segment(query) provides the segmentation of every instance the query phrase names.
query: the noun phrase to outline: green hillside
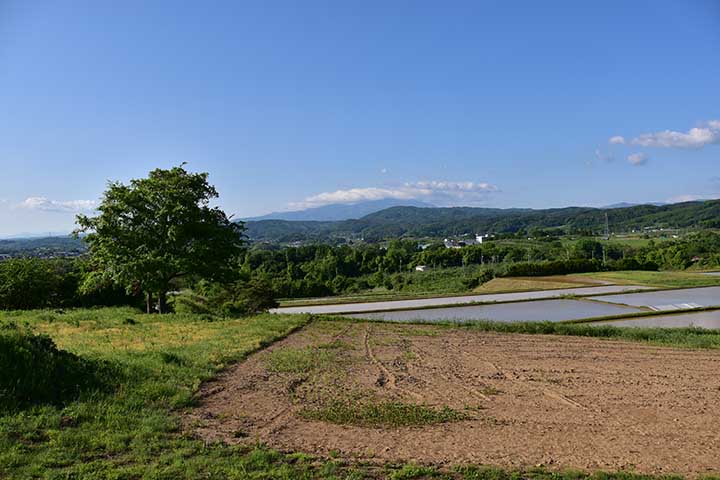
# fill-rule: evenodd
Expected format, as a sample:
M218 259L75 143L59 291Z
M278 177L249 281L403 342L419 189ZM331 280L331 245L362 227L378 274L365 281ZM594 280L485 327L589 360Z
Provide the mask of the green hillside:
M331 222L284 221L275 220L247 222L248 234L252 240L278 242L307 241L324 241L336 238L363 238L370 241L406 236L413 237L438 237L486 232L499 233L513 233L535 229L559 228L568 233L598 233L603 231L607 212L611 230L621 232L651 228L720 228L720 200L700 202L690 202L659 206L645 205L607 209L580 207L535 210L529 209L505 209L460 207L444 208L392 207L366 216L361 219Z

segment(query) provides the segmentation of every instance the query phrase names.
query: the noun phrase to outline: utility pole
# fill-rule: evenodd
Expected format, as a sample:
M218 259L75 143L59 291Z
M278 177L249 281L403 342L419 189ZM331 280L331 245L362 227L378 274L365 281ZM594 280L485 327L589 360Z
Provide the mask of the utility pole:
M605 240L609 240L610 238L609 225L609 221L608 214L609 213L605 212Z

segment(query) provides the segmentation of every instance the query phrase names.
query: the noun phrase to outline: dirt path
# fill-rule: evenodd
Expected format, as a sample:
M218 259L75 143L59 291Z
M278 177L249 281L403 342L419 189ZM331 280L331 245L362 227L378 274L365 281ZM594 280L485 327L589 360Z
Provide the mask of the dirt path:
M528 335L506 335L430 326L319 322L237 365L218 380L202 387L202 405L187 416L185 424L204 439L253 443L259 441L283 450L323 454L338 451L345 457L376 462L405 461L439 464L488 464L513 468L542 465L552 469L628 470L646 473L679 473L693 476L720 472L720 352L683 350L588 338ZM361 392L369 398L448 407L470 414L468 420L420 427L368 428L305 420L298 412L334 398L344 399ZM302 349L341 341L335 359L321 368L300 374L272 373L267 368L268 357L280 349Z

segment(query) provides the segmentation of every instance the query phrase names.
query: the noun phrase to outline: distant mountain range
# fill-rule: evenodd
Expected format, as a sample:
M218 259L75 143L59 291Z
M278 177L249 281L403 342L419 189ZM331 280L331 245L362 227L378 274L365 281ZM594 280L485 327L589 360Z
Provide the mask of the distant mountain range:
M664 202L655 202L639 203L635 203L621 202L615 204L609 205L601 208L610 209L625 208L643 205L648 205L659 206L668 205Z
M282 243L315 241L320 242L352 238L370 241L403 237L441 237L480 233L510 233L537 228L544 229L561 229L567 232L603 232L605 224L605 214L608 214L611 231L618 231L648 228L720 228L720 200L659 205L612 206L603 208L573 207L546 209L510 209L457 207L449 208L401 206L389 208L372 213L358 219L335 221L292 221L275 219L246 222L247 233L251 240Z
M313 218L318 220L260 219L246 221L246 233L252 241L279 243L304 242L326 242L341 239L362 239L372 241L404 237L431 237L436 238L481 233L511 233L536 229L561 229L566 232L598 233L604 230L606 212L608 216L611 231L619 232L647 228L720 228L720 199L672 204L649 204L626 206L618 204L601 208L573 207L546 209L534 209L512 208L508 209L463 207L441 208L417 202L421 206L390 206L360 217L340 220L326 220L330 218L359 215L362 211L383 207L382 201L351 205L332 205L299 212L277 213L286 218ZM56 237L0 239L0 255L33 254L51 255L56 252L82 252L87 248L83 242L65 235Z
M382 199L383 200L367 201L350 204L333 204L296 211L276 212L261 216L241 219L245 221L279 220L292 221L336 221L354 219L358 219L370 214L389 208L399 206L430 207L434 207L434 205L416 200Z

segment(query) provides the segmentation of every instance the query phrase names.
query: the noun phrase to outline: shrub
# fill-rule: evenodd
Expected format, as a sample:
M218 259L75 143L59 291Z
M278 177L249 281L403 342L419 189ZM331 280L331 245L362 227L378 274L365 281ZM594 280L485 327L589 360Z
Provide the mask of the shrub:
M38 259L15 259L0 263L0 309L28 309L45 307L52 304L60 283L60 279L49 262Z
M182 290L179 294L171 296L170 297L169 301L172 308L176 313L189 314L213 314L213 307L206 297L198 294L190 290Z
M602 265L600 261L594 260L573 259L569 260L548 261L528 263L524 262L513 264L508 266L502 276L508 277L523 276L543 276L560 275L573 273L596 272L602 270Z
M264 312L279 305L275 299L275 295L271 285L265 279L253 279L248 282L238 287L235 292L234 298L223 306L223 309L232 314L250 315L258 313Z
M609 262L608 261L607 269L614 271L626 271L630 270L637 271L657 271L660 267L653 262L649 261L641 262L634 258L629 258L627 259L621 259Z
M109 380L114 372L107 364L87 360L58 348L49 336L37 335L25 328L18 327L14 324L1 324L0 329L0 411L21 408L34 404L50 404L61 405L78 397L82 392L105 389L111 384Z

